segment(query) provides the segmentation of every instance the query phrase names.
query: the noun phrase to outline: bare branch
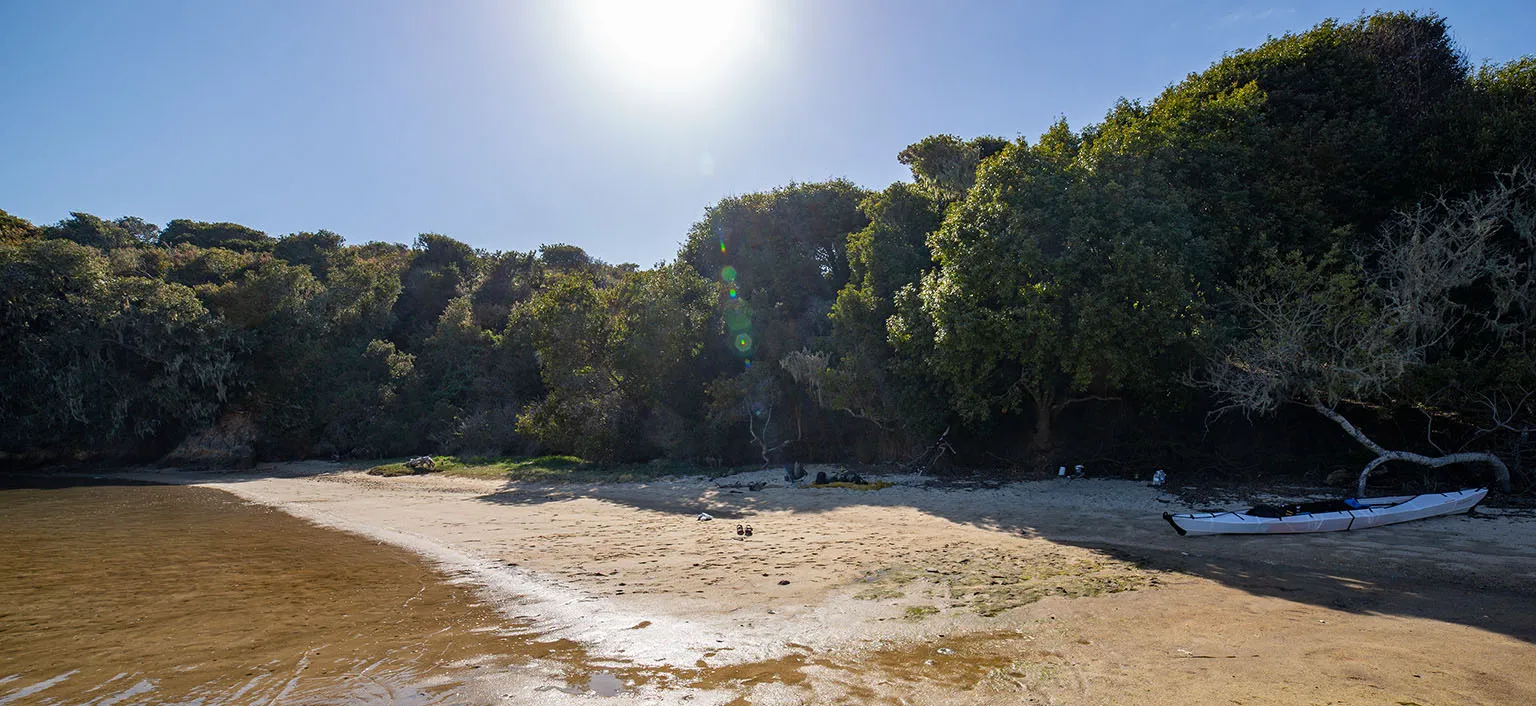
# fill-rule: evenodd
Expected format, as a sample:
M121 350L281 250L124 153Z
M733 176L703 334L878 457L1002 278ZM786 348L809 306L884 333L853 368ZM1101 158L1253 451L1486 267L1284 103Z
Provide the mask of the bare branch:
M1308 262L1295 255L1275 262L1262 281L1245 282L1234 293L1234 301L1251 327L1247 335L1211 359L1203 377L1192 384L1214 393L1217 417L1232 410L1266 415L1285 402L1306 404L1333 421L1378 457L1361 475L1361 489L1369 472L1386 461L1403 460L1430 466L1469 461L1492 464L1502 485L1508 486L1508 470L1494 454L1459 450L1450 454L1436 442L1431 402L1457 383L1417 400L1398 399L1406 373L1447 355L1484 365L1510 349L1529 351L1529 333L1536 328L1536 172L1518 170L1502 176L1494 188L1459 198L1439 197L1398 213L1352 263ZM1377 406L1414 406L1427 416L1426 441L1440 457L1383 449L1335 410L1345 400L1361 400ZM1518 376L1481 396L1486 421L1476 425L1470 442L1497 431L1529 435L1536 393ZM1471 290L1490 293L1473 308L1463 294Z
M829 355L824 352L813 352L808 349L787 353L780 361L780 365L798 383L810 390L819 406L844 412L854 418L868 421L882 430L888 430L883 420L862 408L856 410L853 404L847 403L846 385L838 384L839 374L830 368Z
M1389 453L1389 452L1367 436L1349 421L1335 410L1315 401L1311 406L1316 411L1333 421L1345 430L1347 434L1379 456Z
M1464 452L1431 457L1411 452L1387 450L1372 440L1348 420L1335 410L1315 401L1311 406L1318 412L1336 423L1361 444L1377 455L1361 472L1357 485L1357 496L1364 497L1369 474L1382 464L1393 461L1403 461L1431 467L1440 467L1457 463L1486 463L1494 468L1495 478L1506 493L1510 488L1510 475L1507 466L1495 454L1484 452Z
M1427 443L1439 453L1443 455L1447 452L1436 443L1433 437L1433 432L1434 416L1426 409L1422 405L1417 409L1425 416L1426 420L1425 437Z
M1494 454L1486 452L1465 452L1450 454L1438 457L1430 457L1406 451L1391 451L1372 460L1363 470L1357 484L1357 495L1364 497L1368 475L1382 464L1393 461L1404 461L1430 467L1440 467L1460 463L1486 463L1494 468L1495 478L1504 492L1510 492L1510 473L1503 461Z
M1072 397L1051 406L1052 412L1059 412L1072 404L1089 401L1120 401L1122 398L1118 396L1104 396L1091 395Z
M839 409L854 418L870 422L883 431L890 431L881 420L873 416L852 409L848 407L841 407Z

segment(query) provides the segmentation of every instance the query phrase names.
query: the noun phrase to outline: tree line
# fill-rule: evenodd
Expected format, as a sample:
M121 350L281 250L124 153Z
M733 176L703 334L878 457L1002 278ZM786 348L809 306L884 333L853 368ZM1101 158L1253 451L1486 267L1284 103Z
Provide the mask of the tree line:
M233 412L249 416L262 458L558 453L602 461L673 459L725 464L803 460L906 460L941 438L962 439L962 460L988 464L1047 464L1065 456L1179 456L1175 441L1198 443L1223 418L1310 415L1331 426L1336 454L1357 443L1371 461L1486 461L1528 484L1536 405L1536 180L1536 56L1474 68L1453 44L1443 17L1383 12L1283 36L1231 54L1145 103L1120 100L1099 123L1076 129L1061 120L1035 139L927 137L898 153L913 178L874 192L837 179L720 200L690 229L674 261L649 268L600 262L575 245L546 245L533 252L482 252L444 235L422 234L413 244L351 243L328 231L273 236L238 224L103 218L83 213L40 227L0 211L0 413L0 450L12 460L29 456L153 457Z

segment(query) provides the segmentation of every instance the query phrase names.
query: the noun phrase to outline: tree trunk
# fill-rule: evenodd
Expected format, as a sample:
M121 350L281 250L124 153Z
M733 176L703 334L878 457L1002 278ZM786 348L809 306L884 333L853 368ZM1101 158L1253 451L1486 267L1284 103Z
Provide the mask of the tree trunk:
M1051 451L1054 447L1052 435L1052 418L1056 411L1055 407L1052 403L1052 396L1047 392L1037 392L1032 394L1035 404L1037 416L1034 435L1029 447L1031 451L1042 453Z
M1364 497L1369 474L1382 464L1392 461L1404 461L1431 467L1440 467L1457 463L1486 463L1493 467L1496 479L1504 492L1510 492L1510 475L1507 466L1496 455L1486 452L1464 452L1432 457L1411 452L1386 450L1367 436L1335 410L1318 402L1312 403L1314 409L1340 426L1353 438L1377 455L1361 472L1357 485L1357 497Z

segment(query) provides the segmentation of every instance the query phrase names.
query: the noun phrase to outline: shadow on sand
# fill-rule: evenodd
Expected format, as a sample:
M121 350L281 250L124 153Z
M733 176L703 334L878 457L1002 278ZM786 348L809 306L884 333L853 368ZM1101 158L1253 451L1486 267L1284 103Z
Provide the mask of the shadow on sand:
M1160 517L1162 508L1178 508L1171 497L1128 481L1077 481L1047 481L985 487L939 484L919 488L899 487L867 492L838 489L771 488L761 491L713 487L703 481L661 483L540 485L509 483L502 491L478 497L484 502L516 506L589 498L642 510L678 515L681 522L704 511L718 519L735 520L770 512L817 513L856 507L907 507L957 523L1089 549L1143 568L1204 578L1248 593L1354 613L1424 618L1501 633L1529 643L1536 641L1536 520L1479 515L1439 518L1362 531L1304 535L1179 537ZM1120 499L1117 507L1095 505L1093 499L1107 494Z

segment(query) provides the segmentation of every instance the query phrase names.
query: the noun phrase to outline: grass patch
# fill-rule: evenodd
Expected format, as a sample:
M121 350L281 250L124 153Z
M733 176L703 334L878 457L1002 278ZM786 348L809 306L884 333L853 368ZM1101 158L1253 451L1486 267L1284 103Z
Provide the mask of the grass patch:
M414 472L404 466L403 462L396 462L379 465L368 469L367 474L372 475L386 477L395 477L408 475L412 475Z
M929 616L935 615L939 613L939 609L935 607L926 605L921 605L917 606L911 606L905 609L903 619L910 622L918 622Z
M821 484L812 484L812 488L843 488L864 491L869 491L878 490L893 486L894 483L883 481L876 481L878 482L866 483L832 482Z
M966 608L987 618L1053 595L1074 598L1136 590L1160 585L1156 575L1127 562L1092 555L1088 556L1051 552L1041 554L1015 553L1000 549L970 548L925 556L920 564L891 566L867 574L856 582L865 585L853 598L863 600L889 600L907 597L935 599L950 608ZM922 619L910 613L902 617L907 620Z
M870 584L869 588L862 590L852 597L857 600L878 600L897 599L905 597L907 585L913 582L919 573L909 567L892 567L872 572L858 580L861 583Z
M562 483L641 482L667 477L692 476L718 477L750 469L736 468L715 468L679 462L665 461L625 464L599 464L571 456L504 457L475 457L433 456L437 468L431 472L451 476L530 482ZM393 477L414 474L401 459L377 465L367 470L370 475Z

